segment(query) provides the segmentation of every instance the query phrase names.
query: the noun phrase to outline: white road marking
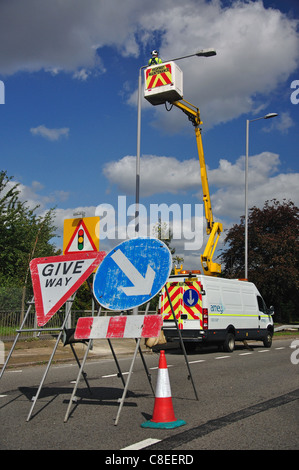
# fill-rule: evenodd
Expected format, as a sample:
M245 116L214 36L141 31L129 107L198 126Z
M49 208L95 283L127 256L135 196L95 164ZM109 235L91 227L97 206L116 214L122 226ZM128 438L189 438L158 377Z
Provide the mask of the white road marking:
M160 439L149 438L144 440L126 447L121 449L122 450L138 450L143 449L143 448L161 441Z
M105 375L101 377L103 378L116 377L119 375L117 374L109 374L111 375ZM122 375L127 375L130 373L128 372L122 372Z
M67 368L75 366L75 364L73 363L67 363L69 364L64 364L54 365L53 368L56 369Z

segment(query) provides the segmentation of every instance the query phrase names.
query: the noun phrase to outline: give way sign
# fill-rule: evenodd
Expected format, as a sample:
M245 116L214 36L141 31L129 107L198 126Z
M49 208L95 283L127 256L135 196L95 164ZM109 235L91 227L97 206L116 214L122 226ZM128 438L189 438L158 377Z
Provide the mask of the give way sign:
M30 264L31 275L35 300L35 306L38 326L44 326L50 319L68 299L82 284L88 277L98 266L105 257L106 252L96 252L92 253L78 253L61 256L46 257L33 259Z

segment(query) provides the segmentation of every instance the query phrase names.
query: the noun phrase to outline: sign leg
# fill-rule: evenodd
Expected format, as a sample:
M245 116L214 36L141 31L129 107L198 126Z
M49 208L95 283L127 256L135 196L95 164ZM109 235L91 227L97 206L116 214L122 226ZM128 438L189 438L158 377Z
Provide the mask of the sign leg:
M25 324L30 311L34 301L34 297L33 297L28 308L20 327L18 332L15 338L12 346L5 362L2 368L0 375L0 379L1 379L3 375L8 362L12 354L20 335L23 328Z
M149 383L153 394L155 397L155 393L153 388L151 379L151 375L148 370L143 354L139 342L139 353L141 357L143 364L148 380ZM138 341L136 338L136 342Z
M58 336L56 342L49 360L44 374L40 383L38 390L36 394L33 398L33 402L26 421L28 422L30 419L34 408L38 398L44 382L48 373L50 366L56 351L57 347L62 335L62 331L61 331Z
M59 333L55 344L51 355L49 360L45 371L41 381L37 392L33 399L33 402L26 421L28 422L30 419L34 408L45 380L52 362L54 356L60 340L65 329L65 326L67 323L68 318L71 311L71 307L75 294L74 295L69 302L69 307L64 319L63 324Z
M115 421L114 425L117 425L122 407L125 399L129 383L132 373L134 364L139 347L140 343L140 337L137 342L132 361L129 372L125 387L123 393L118 411Z
M125 388L125 381L122 374L119 364L112 345L110 339L107 339L113 356L118 370L118 376L121 377L122 382Z
M80 372L81 370L82 376L85 382L90 394L92 395L92 392L87 379L87 374L83 371L83 367L81 365L75 350L72 344L70 343L71 348L74 356L78 365ZM92 340L90 340L88 346L88 352L90 349L90 347Z
M181 333L181 332L178 326L178 322L176 317L175 314L171 300L168 289L167 285L166 283L165 287L169 303L170 304L172 313L176 326L180 340L181 347L184 354L185 360L188 370L189 374L188 379L191 379L196 399L197 400L198 400L198 396L196 390L193 380L189 364L185 348Z
M71 405L78 387L79 382L81 374L83 375L84 379L85 379L84 375L83 370L89 351L92 344L92 340L89 340L87 348L79 371L77 377L75 385L71 396L67 410L65 415L64 422L67 422L70 411ZM88 384L88 387L91 394L91 392L89 386Z
M12 346L7 357L5 362L2 368L0 375L0 379L1 379L3 375L6 368L7 364L9 361L13 351L19 338L20 334L21 333L17 333L17 334L14 341Z

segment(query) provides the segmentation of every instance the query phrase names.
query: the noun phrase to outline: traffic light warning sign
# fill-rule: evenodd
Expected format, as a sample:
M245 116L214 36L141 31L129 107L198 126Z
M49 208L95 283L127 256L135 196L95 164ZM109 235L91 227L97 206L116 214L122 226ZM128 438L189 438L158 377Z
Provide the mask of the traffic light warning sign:
M85 253L90 252L99 252L99 217L87 217L89 218L77 219L66 219L64 222L63 252L64 255L69 254L83 252Z

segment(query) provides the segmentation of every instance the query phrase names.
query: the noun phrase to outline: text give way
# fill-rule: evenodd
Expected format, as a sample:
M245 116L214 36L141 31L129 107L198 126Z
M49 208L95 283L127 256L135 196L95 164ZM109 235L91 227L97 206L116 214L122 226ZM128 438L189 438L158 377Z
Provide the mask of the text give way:
M95 252L93 253L79 253L61 256L38 258L31 261L30 268L34 293L37 322L38 326L44 326L57 311L81 285L98 266L105 256L105 252Z

